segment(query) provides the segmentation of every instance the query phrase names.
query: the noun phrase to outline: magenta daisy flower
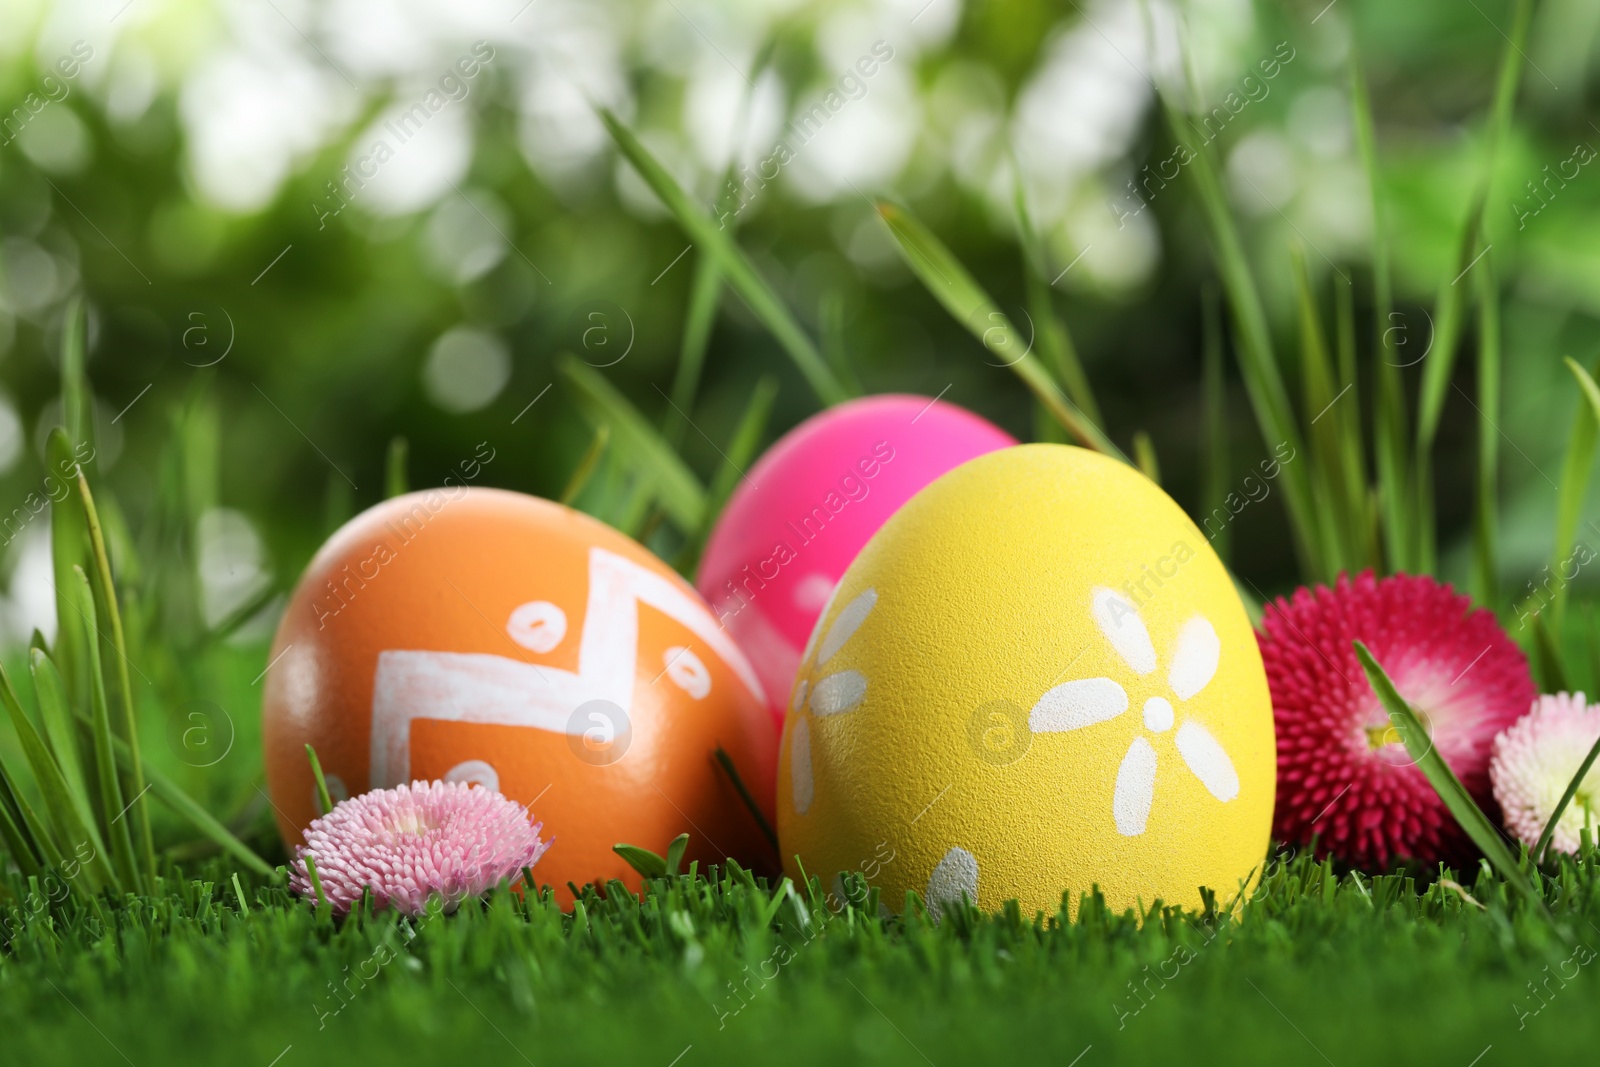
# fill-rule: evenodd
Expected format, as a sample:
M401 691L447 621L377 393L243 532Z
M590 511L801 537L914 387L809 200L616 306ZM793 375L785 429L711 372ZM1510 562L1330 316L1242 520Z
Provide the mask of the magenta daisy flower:
M497 792L463 783L418 781L393 788L376 790L342 801L308 827L291 868L291 888L315 902L315 894L304 859L311 855L324 893L336 913L346 913L369 886L377 909L392 906L411 915L421 915L431 897L439 895L446 911L452 911L464 900L482 893L508 878L515 882L524 868L533 866L550 845L539 837L540 824L532 823L525 808Z
M1304 846L1316 835L1319 851L1368 868L1381 869L1400 857L1429 863L1468 855L1468 840L1410 756L1354 656L1352 641L1362 640L1427 726L1433 745L1481 805L1490 802L1488 767L1493 737L1527 711L1536 694L1525 657L1490 615L1430 577L1398 575L1378 580L1369 571L1353 579L1343 575L1332 588L1301 589L1266 608L1259 642L1271 692L1277 737L1278 779L1273 833L1282 841Z
M1526 715L1494 739L1490 773L1495 798L1501 806L1506 827L1532 848L1590 749L1600 737L1600 705L1587 705L1583 692L1540 696ZM1600 820L1600 761L1588 771L1552 834L1551 848L1564 852L1577 852L1581 828L1588 827L1593 835Z

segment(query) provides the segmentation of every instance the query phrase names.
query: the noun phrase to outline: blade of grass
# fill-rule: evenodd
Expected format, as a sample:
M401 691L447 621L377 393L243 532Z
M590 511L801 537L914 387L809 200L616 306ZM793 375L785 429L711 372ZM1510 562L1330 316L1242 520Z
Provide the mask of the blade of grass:
M33 775L59 849L65 855L77 855L83 846L93 848L92 859L83 865L84 887L93 894L104 885L114 883L112 872L105 862L105 851L91 821L85 822L85 813L80 807L59 766L22 706L7 672L0 666L0 700L5 706Z
M240 840L206 809L147 761L143 768L143 776L149 784L151 795L253 871L265 877L273 876L274 868ZM111 747L118 767L125 771L132 765L130 748L119 738L111 737ZM93 729L93 719L80 712L74 715L85 729Z
M314 777L319 816L326 814L331 811L334 807L319 760L313 746L307 742L305 747L310 766Z
M1417 713L1398 693L1389 677L1364 644L1360 640L1353 642L1355 651L1370 683L1417 767L1421 770L1454 818L1506 881L1541 912L1547 914L1543 900L1526 876L1495 827L1466 790L1437 749Z
M1190 149L1194 183L1213 243L1216 261L1235 322L1235 345L1242 376L1262 436L1270 451L1286 444L1295 456L1303 453L1304 447L1275 355L1264 308L1210 154L1203 142L1199 150ZM1280 478L1298 556L1305 573L1323 574L1323 548L1318 531L1310 478L1303 465L1285 463ZM1187 147L1187 136L1177 106L1162 92L1163 108L1173 135ZM1191 97L1198 99L1192 69L1189 73Z
M595 428L591 443L578 463L560 497L560 503L571 506L588 483L605 452L610 439L610 423L602 423Z
M395 435L390 441L387 449L385 465L385 499L404 495L409 490L408 469L409 446L407 438L402 435Z
M1562 816L1581 786L1588 773L1600 755L1600 739L1597 739L1569 783L1541 833L1532 854L1536 862L1542 862L1546 857L1556 828Z
M1419 407L1417 445L1418 451L1431 450L1455 360L1465 317L1469 290L1458 283L1481 254L1479 248L1484 231L1484 218L1499 149L1506 139L1514 106L1534 6L1532 0L1515 0L1511 28L1501 60L1487 128L1481 169L1458 237L1456 257L1448 268L1449 279L1442 279L1435 305L1435 333L1431 357L1424 365Z
M780 848L776 834L742 778L729 754L719 744L714 753L714 758L717 764L728 777L762 834L776 851Z
M1560 478L1554 544L1549 568L1557 580L1552 600L1552 626L1559 631L1564 617L1569 580L1564 573L1576 543L1576 533L1594 464L1597 440L1600 436L1600 389L1592 375L1569 356L1564 361L1579 385L1580 398L1574 416Z
M1229 445L1220 308L1215 288L1207 283L1202 298L1203 340L1203 386L1206 438L1203 451L1205 458L1203 500L1213 509L1223 502L1228 491ZM1212 546L1225 564L1230 560L1231 526L1225 521L1211 537Z
M624 843L616 843L612 850L645 879L661 878L666 874L666 862L663 857L645 848Z
M94 759L102 811L102 829L109 842L113 869L122 888L135 889L140 885L139 866L135 857L132 834L124 818L124 800L113 748L113 734L97 639L98 628L93 595L87 576L81 568L74 567L77 601L74 608L83 625L88 645L89 686Z
M671 395L672 403L663 417L662 434L673 447L681 445L689 424L687 413L693 408L722 290L722 275L715 257L703 252L698 256Z
M1600 692L1600 610L1591 606L1585 633L1590 673L1590 693Z
M326 895L312 854L308 850L303 857L316 902L316 910L319 921L331 915L331 905Z
M280 578L275 578L266 583L261 589L229 613L203 635L201 646L223 642L262 612L285 591Z
M1356 138L1368 182L1372 217L1371 253L1373 273L1375 328L1375 378L1376 402L1374 423L1375 455L1381 505L1378 509L1388 570L1415 570L1415 546L1417 537L1416 506L1407 484L1414 464L1406 453L1408 438L1405 394L1399 356L1393 343L1393 305L1387 225L1378 164L1370 99L1356 48L1352 47L1350 66L1351 92Z
M1478 269L1479 344L1477 397L1478 419L1477 480L1474 511L1473 557L1478 597L1492 612L1499 606L1497 536L1499 512L1497 507L1501 345L1499 303L1492 256L1486 254Z
M723 287L723 274L716 257L703 251L698 255L671 396L673 403L664 414L661 425L664 437L675 448L681 446L688 424L688 412L693 409ZM737 168L740 147L746 143L755 80L769 63L777 42L775 35L769 35L752 65L746 91L741 92L738 110L731 130L729 159L723 173L722 192L713 208L718 217L719 227L727 226L730 243L738 229L739 207L724 212L723 207L730 198L738 200Z
M92 465L94 452L94 421L93 398L86 372L87 312L82 295L74 295L68 302L64 312L61 357L62 416L65 429L74 444L87 446L88 456L83 462Z
M55 645L55 658L65 681L69 700L76 706L87 706L88 696L86 649L81 628L65 621L76 618L74 567L88 565L88 533L82 510L71 498L76 482L78 458L66 431L59 427L50 430L46 445L47 466L54 476L65 484L61 497L51 503L52 566L58 629Z
M1478 250L1484 234L1484 216L1493 178L1495 159L1510 122L1521 71L1521 59L1532 14L1532 0L1517 0L1513 15L1513 27L1501 63L1488 126L1481 174L1463 223L1449 282L1442 279L1436 304L1433 342L1429 351L1433 358L1423 365L1415 455L1418 516L1415 563L1420 571L1431 572L1436 569L1437 546L1432 469L1432 447L1457 356L1470 293L1458 283L1489 249L1487 245Z
M1570 690L1560 651L1554 636L1542 613L1536 613L1531 616L1531 627L1533 642L1533 658L1544 692L1561 692Z
M1332 409L1347 398L1334 383L1325 334L1302 249L1293 245L1290 256L1296 285L1300 339L1300 355L1304 410L1309 426L1311 465L1311 486L1323 552L1323 580L1332 580L1339 572L1350 569L1353 561L1348 522L1348 493L1345 485L1340 417Z
M134 757L126 786L133 796L124 815L130 819L137 860L147 884L153 886L157 871L145 792L135 702L129 674L125 635L101 524L86 477L80 468L77 481L79 499L83 510L91 549L90 588L95 601L97 616L106 620L108 631L103 642L109 646L121 707L121 715L117 727L120 735L129 745ZM94 643L94 660L101 660L101 644Z
M572 355L564 353L556 358L559 371L573 387L579 404L594 425L610 424L612 438L627 457L637 474L648 482L655 497L674 522L683 530L696 530L706 511L705 492L695 476L642 414L599 373Z
M909 268L948 312L1019 376L1079 444L1127 462L1115 444L1067 398L1036 356L1026 349L1018 331L947 248L911 214L897 206L880 200L876 205Z
M1146 477L1159 486L1161 484L1159 463L1152 439L1148 433L1141 430L1134 433L1133 442L1134 454L1137 467Z
M62 854L49 826L32 805L21 785L22 780L4 752L0 749L0 782L4 783L6 806L18 819L17 831L31 847L40 871L60 867L62 860Z
M833 405L849 398L849 393L830 370L819 351L769 284L762 278L736 243L692 200L638 138L609 109L601 108L598 114L618 148L704 254L716 260L721 274L784 348L823 403Z
M764 434L778 390L778 383L775 377L763 376L757 384L724 455L724 461L714 478L709 492L705 518L695 536L688 544L680 560L680 570L687 574L693 573L712 527L730 499L739 479L747 477L746 472L756 455Z
M0 838L13 862L24 878L38 877L43 871L40 855L20 808L14 786L4 760L0 758Z
M38 703L45 738L83 820L92 822L93 812L88 782L70 709L67 703L63 681L53 662L45 651L36 647L30 651L30 671Z
M1037 346L1045 364L1073 402L1090 422L1103 429L1105 424L1089 381L1065 323L1056 312L1047 273L1044 245L1034 226L1027 206L1022 183L1019 177L1015 190L1015 202L1024 260L1024 273L1029 310L1034 322Z
M691 836L686 832L677 836L669 845L664 864L666 875L674 876L679 873L681 863Z
M862 387L849 363L848 348L846 339L844 301L842 294L836 289L827 291L822 300L819 310L823 340L824 355L830 366L854 395L862 394Z
M1377 512L1373 505L1373 494L1367 480L1361 411L1361 391L1357 363L1352 281L1348 278L1335 278L1332 282L1335 294L1338 380L1343 391L1337 406L1345 493L1345 519L1350 539L1348 550L1352 570L1380 564L1377 534Z

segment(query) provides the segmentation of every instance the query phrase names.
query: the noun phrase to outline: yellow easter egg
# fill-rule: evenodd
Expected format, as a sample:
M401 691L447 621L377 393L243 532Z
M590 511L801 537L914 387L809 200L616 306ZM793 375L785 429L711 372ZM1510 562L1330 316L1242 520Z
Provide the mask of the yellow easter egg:
M1004 449L970 461L925 488L882 526L845 574L810 639L792 692L780 756L777 827L789 874L815 873L840 891L838 872L860 872L894 910L916 889L935 911L964 894L987 911L1014 897L1026 914L1054 909L1098 885L1112 909L1162 902L1199 908L1204 885L1226 902L1256 875L1267 851L1275 791L1275 743L1269 691L1254 634L1229 575L1204 535L1160 488L1127 465L1076 447L1041 444Z

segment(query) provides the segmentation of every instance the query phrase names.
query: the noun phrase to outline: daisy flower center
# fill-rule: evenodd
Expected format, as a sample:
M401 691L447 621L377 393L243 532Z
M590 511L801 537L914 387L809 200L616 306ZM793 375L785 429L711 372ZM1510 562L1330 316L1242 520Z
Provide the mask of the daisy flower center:
M420 836L439 828L438 824L428 817L426 813L418 810L412 810L399 813L389 821L387 828L390 832L397 835L406 834Z

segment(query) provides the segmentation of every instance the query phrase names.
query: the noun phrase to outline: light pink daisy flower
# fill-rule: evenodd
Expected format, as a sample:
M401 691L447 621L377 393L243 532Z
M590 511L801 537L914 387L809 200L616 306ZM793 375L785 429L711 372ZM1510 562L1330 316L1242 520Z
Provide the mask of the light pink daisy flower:
M308 827L291 868L291 888L314 903L316 896L304 860L311 855L324 893L336 913L346 913L370 886L376 909L393 906L410 915L422 915L430 898L439 895L447 912L508 878L515 882L524 868L534 866L550 844L538 837L542 824L532 823L526 809L497 792L463 783L418 781L393 788L376 790L342 801Z
M1502 808L1506 827L1532 848L1591 747L1600 736L1600 705L1588 705L1582 692L1540 696L1527 714L1495 738L1490 767L1494 796ZM1582 827L1594 829L1600 821L1600 760L1584 778L1556 827L1550 847L1570 854L1577 850Z

